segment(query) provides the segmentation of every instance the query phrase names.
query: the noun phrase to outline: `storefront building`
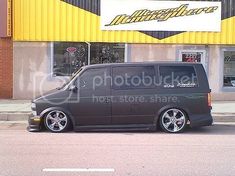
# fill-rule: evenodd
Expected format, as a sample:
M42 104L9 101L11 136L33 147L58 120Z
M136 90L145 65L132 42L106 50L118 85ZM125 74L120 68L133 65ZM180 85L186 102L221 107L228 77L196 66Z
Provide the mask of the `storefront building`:
M209 5L211 1L199 1L201 4L194 4L190 1L168 1L167 3L163 1L151 1L151 3L162 4L161 8L155 11L147 9L150 5L145 4L143 8L139 8L137 3L130 6L120 3L115 5L115 0L13 0L13 66L13 89L12 93L14 99L30 99L44 92L57 87L65 80L71 76L74 71L84 65L102 63L158 61L201 62L204 66L207 73L212 91L213 100L235 100L235 2L231 0L212 1L216 4ZM183 20L183 18L188 19L193 16L208 15L207 23L198 21ZM135 25L149 22L156 17L156 13L160 19L158 23L159 27L140 25ZM130 10L130 13L123 15L121 11L119 16L112 16L120 7ZM167 22L176 19L178 20L176 24L170 26ZM109 24L103 21L110 20ZM166 16L163 20L163 12ZM169 5L168 9L165 7Z
M12 98L13 88L13 43L11 35L12 34L11 21L11 11L12 13L11 6L11 1L9 0L1 0L0 3L0 98L2 98L7 99Z

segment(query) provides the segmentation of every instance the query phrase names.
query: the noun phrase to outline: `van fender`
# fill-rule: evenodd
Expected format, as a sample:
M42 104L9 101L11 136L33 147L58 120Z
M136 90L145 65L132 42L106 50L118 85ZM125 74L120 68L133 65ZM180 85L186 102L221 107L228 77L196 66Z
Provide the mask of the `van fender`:
M173 105L169 105L163 106L164 107L160 108L158 112L156 112L156 115L154 119L154 124L158 124L159 119L162 113L168 109L175 108L179 109L185 112L189 120L190 120L190 110L189 112L188 108L176 105L175 105L171 104Z
M75 120L71 113L64 108L60 107L52 107L48 108L42 111L39 116L41 117L39 118L44 118L45 114L46 114L51 111L55 110L59 110L64 112L64 113L68 115L72 123L73 129L75 126Z

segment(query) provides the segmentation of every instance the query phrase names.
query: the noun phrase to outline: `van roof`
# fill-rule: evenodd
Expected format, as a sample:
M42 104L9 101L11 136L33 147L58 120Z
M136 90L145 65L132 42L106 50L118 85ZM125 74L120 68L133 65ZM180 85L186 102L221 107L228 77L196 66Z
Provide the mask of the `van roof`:
M117 63L110 63L98 64L88 65L84 66L84 68L91 67L97 67L112 66L122 66L126 65L124 66L131 65L149 65L154 64L152 65L163 64L167 64L168 66L168 64L172 65L170 64L177 65L188 65L186 66L193 65L201 65L201 63L192 63L188 62L174 61L156 61L152 62L152 61L150 62L133 62Z

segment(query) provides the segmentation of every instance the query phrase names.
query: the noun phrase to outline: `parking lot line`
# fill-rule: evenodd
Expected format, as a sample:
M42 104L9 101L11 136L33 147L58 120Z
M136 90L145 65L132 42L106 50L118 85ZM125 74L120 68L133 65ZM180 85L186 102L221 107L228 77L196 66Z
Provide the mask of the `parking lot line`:
M44 167L43 172L113 172L116 171L112 168L45 168Z

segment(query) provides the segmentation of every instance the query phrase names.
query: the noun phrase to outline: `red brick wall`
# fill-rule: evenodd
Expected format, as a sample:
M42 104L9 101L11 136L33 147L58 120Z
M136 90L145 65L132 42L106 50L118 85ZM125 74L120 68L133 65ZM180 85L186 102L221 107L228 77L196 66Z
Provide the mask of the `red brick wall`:
M0 38L0 98L3 99L3 98L6 99L12 98L13 86L13 43L11 38Z

